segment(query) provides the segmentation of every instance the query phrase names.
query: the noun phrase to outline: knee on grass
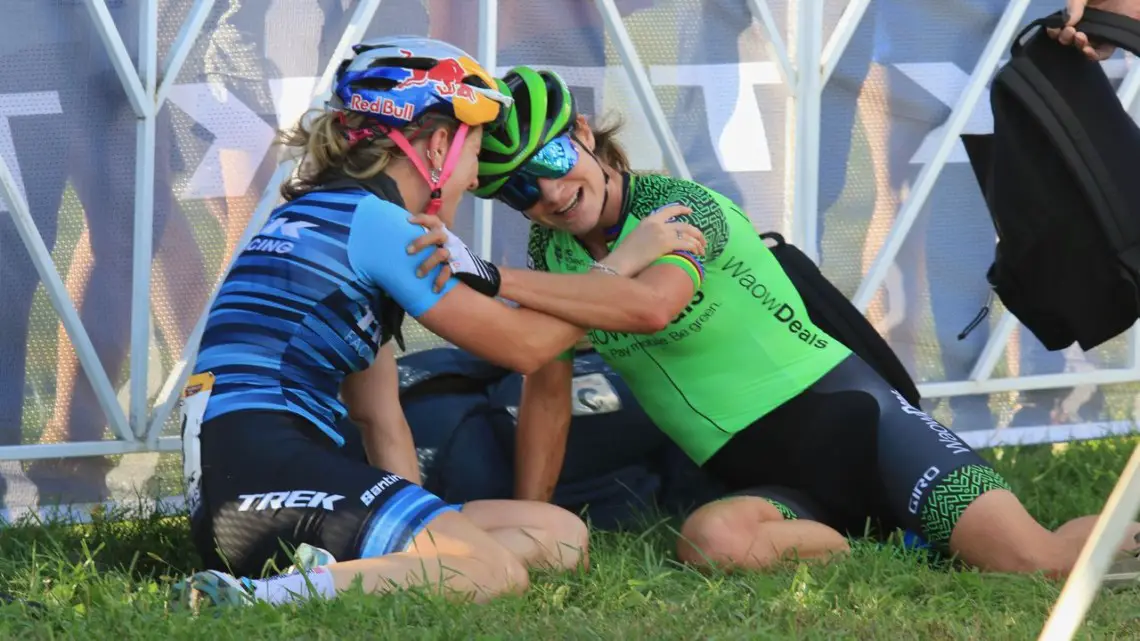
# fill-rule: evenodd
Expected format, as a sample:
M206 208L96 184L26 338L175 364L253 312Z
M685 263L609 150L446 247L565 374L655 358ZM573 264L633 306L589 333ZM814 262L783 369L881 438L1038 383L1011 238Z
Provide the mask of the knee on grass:
M560 507L545 503L528 504L528 515L531 524L520 526L509 536L519 542L515 545L507 545L520 551L524 564L533 567L557 570L569 570L588 566L589 531L585 522L576 515Z
M484 602L497 597L509 595L521 595L528 591L530 586L529 570L521 559L510 550L494 542L487 542L471 550L466 557L470 560L463 566L471 568L470 573L459 584L468 583L478 586L473 595L476 602ZM464 570L454 564L450 572L464 575Z
M543 527L549 535L550 542L543 560L551 567L557 569L574 569L578 567L589 568L589 530L587 525L581 518L569 511L551 504L543 504Z
M762 499L751 497L734 497L706 505L694 512L684 524L677 545L678 558L683 562L702 567L717 566L723 569L768 569L784 561L811 558L826 558L836 554L846 554L850 549L846 538L836 531L820 523L810 521L786 520L776 507Z
M550 503L531 501L481 501L467 504L463 511L472 521L521 558L527 566L557 569L571 569L588 566L588 553L589 535L587 526L583 520L571 512Z
M438 516L421 532L415 537L407 550L394 555L409 561L414 574L431 583L437 583L442 580L451 583L464 592L473 593L478 602L501 595L525 593L530 585L528 568L517 553L458 512L448 512ZM382 561L390 556L381 556L376 559Z
M492 586L493 591L498 595L515 594L523 594L530 588L530 579L528 569L520 559L505 548L499 547L488 555L490 557L489 562L500 568L501 583L497 586Z

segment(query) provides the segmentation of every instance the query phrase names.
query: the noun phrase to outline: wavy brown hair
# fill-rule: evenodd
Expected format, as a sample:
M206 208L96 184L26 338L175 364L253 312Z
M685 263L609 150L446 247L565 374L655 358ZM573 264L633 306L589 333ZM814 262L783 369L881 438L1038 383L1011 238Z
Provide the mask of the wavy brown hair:
M294 174L282 183L280 190L285 200L293 200L316 188L334 176L342 174L360 180L370 179L384 171L394 157L405 155L387 136L377 135L350 145L346 131L364 128L376 122L365 115L353 112L328 111L317 109L306 113L294 127L279 134L277 142L294 155L299 155L301 159ZM439 114L428 113L403 129L402 133L410 142L441 127L454 134L458 126L458 121Z
M611 116L596 127L592 127L594 139L594 153L603 163L620 172L630 172L631 168L627 153L618 141L617 137L624 125L623 119L619 116Z

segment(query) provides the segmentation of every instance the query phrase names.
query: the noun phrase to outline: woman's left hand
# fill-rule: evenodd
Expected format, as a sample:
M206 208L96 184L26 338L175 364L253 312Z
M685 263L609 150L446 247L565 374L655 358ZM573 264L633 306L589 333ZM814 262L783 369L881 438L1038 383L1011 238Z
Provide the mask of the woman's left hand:
M425 233L416 239L407 248L408 254L413 255L428 247L435 246L436 248L419 266L416 273L419 278L425 278L436 266L441 266L439 274L435 280L433 290L438 293L452 276L452 271L449 264L450 253L444 246L448 239L446 228L442 221L438 216L422 214L413 215L409 222L425 228Z
M621 275L629 277L635 276L660 257L676 251L687 251L699 256L704 256L706 241L700 229L677 218L691 215L692 209L676 202L658 209L640 221L637 225L601 263L613 268Z

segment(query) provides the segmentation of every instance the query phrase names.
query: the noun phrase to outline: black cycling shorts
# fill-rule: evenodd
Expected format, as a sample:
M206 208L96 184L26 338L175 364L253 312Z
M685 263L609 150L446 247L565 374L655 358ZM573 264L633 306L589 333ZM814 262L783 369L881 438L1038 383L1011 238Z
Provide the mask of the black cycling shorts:
M729 498L741 496L755 497L764 499L771 504L778 510L785 520L803 519L822 522L826 513L817 502L804 492L785 487L770 485L764 485L730 492L721 498Z
M952 431L906 401L860 358L853 354L812 386L737 434L702 467L737 492L765 496L760 486L777 486L796 492L810 514L797 516L819 521L849 535L886 534L900 528L920 535L931 544L944 550L960 515L979 495L994 489L1010 489L1006 481Z
M292 564L292 551L302 543L324 548L340 562L404 551L430 521L445 511L459 509L398 475L370 466L366 460L348 455L314 425L299 416L283 411L239 411L219 416L201 425L201 500L191 517L191 534L207 568L252 577L275 573Z

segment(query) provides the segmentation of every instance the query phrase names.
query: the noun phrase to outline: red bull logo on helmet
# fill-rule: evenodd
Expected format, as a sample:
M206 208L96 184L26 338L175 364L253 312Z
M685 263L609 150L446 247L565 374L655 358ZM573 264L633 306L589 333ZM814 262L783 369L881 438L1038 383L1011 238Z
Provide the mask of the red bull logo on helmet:
M414 119L415 112L414 105L410 103L399 105L389 98L381 97L371 101L359 94L354 93L351 95L349 108L354 111L373 113L392 117L409 122Z
M435 90L440 96L463 99L471 103L475 103L477 99L474 89L463 82L466 77L470 75L460 62L452 58L448 58L441 61L430 69L411 69L409 77L392 87L398 91L418 87L434 86Z

